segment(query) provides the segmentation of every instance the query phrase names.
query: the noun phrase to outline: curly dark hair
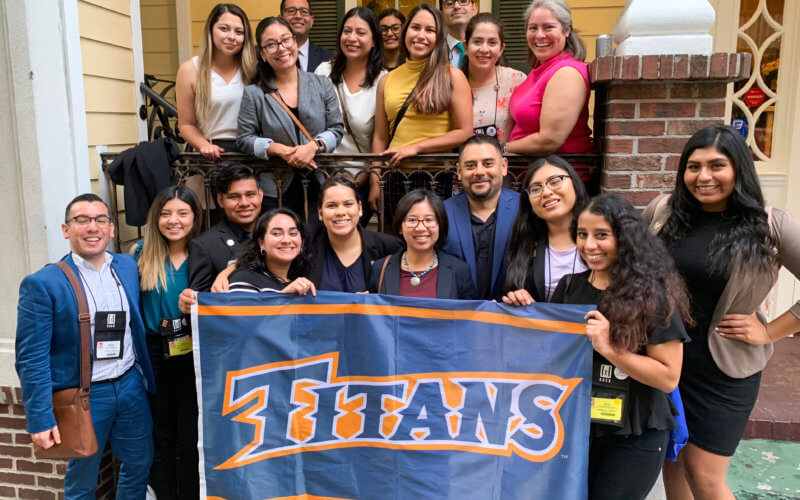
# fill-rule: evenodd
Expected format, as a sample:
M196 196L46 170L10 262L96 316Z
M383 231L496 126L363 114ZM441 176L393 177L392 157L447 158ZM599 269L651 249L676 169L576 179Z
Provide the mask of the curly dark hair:
M556 155L549 155L533 162L529 168L520 187L520 196L518 212L514 222L506 256L506 268L505 291L515 290L524 288L526 276L539 241L548 239L548 229L545 221L536 215L532 207L529 197L525 191L534 175L538 170L546 165L550 165L559 168L569 175L571 185L576 197L573 213L579 212L589 199L583 182L572 166L564 159Z
M264 238L270 222L273 217L280 214L286 215L293 219L301 236L302 244L300 253L291 263L288 275L289 280L293 280L304 275L309 268L306 247L306 241L303 224L298 215L288 208L274 208L260 215L256 222L251 238L244 242L237 256L237 268L245 268L272 275L271 271L267 267L264 256L260 252L259 240Z
M740 134L731 126L715 125L699 130L686 143L679 161L675 186L670 201L671 214L659 234L668 246L674 245L691 231L693 215L701 211L701 204L690 192L683 181L689 158L695 150L712 147L729 158L735 172L734 189L727 201L725 212L732 220L728 231L715 236L710 245L707 262L712 272L723 273L737 266L754 266L763 270L770 269L775 263L775 242L769 231L767 214L764 208L764 201L751 153L747 144Z
M373 40L373 45L367 57L365 78L359 85L363 88L369 88L373 86L383 68L384 58L383 41L377 16L373 11L365 7L354 7L347 12L340 23L336 39L337 43L335 55L331 63L330 79L336 86L343 81L343 74L347 63L347 59L341 48L341 40L345 24L348 19L355 16L365 21L369 27Z
M673 312L676 308L685 323L693 324L688 296L685 285L662 241L650 232L640 215L630 203L616 195L605 194L594 197L583 210L574 212L570 233L577 242L578 220L581 214L587 212L604 217L610 226L617 243L617 257L611 268L610 284L602 294L598 309L608 320L611 326L610 337L613 345L637 353L647 342L647 335L656 320L666 327Z

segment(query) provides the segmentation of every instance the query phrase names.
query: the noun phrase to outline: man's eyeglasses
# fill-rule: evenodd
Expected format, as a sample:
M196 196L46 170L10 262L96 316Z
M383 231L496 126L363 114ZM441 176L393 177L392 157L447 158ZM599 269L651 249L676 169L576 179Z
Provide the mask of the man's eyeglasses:
M447 8L451 8L455 6L457 4L463 7L463 6L467 6L472 3L472 0L444 0L442 3L443 7Z
M308 18L311 14L310 9L304 7L300 8L294 7L287 7L283 9L282 14L290 16L294 16L298 12L303 16Z
M421 219L414 217L407 217L403 219L404 224L406 228L410 229L414 229L418 226L420 222L427 228L434 228L438 226L438 221L436 217L431 216Z
M260 48L266 50L269 54L277 51L279 45L286 49L290 49L295 45L296 37L290 36L282 39L278 42L268 42Z
M84 226L88 225L92 220L99 226L106 226L110 224L111 218L107 215L100 215L92 217L84 215L78 215L64 221L68 224L73 222L80 226Z
M395 24L391 25L381 25L381 33L385 35L389 33L390 31L394 34L400 34L400 33L402 29L402 25L400 24Z
M545 185L552 192L560 190L563 186L563 179L569 179L569 175L561 174L563 175L555 175L550 177L545 181L544 185L540 183L535 183L528 186L525 190L528 195L536 198L542 196Z

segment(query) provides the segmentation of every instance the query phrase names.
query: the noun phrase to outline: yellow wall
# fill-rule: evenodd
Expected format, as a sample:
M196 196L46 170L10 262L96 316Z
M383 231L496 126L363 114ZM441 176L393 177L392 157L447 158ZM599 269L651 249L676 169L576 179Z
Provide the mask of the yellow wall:
M109 151L121 151L139 142L136 91L134 71L133 48L129 0L77 0L83 70L90 171L93 192L99 192L101 172L97 146L108 146ZM125 235L131 235L132 229L121 224L119 230Z
M219 2L216 0L191 0L190 10L191 24L192 54L197 55L200 40L207 17L212 8ZM242 8L247 15L253 31L260 20L266 17L279 15L280 0L240 0L235 3Z
M614 26L624 7L625 0L569 0L569 4L572 10L573 20L573 25L578 31L587 51L586 61L592 61L595 57L596 37L600 34L612 34Z
M175 0L140 0L144 69L145 73L154 75L160 78L174 81L179 64L178 57L178 46L176 22ZM174 100L174 96L172 92L168 96L170 100Z

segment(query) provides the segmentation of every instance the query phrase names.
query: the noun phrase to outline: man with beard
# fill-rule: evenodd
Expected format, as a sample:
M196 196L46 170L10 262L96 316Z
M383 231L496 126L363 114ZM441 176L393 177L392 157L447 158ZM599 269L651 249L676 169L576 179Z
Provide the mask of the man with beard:
M467 140L460 149L457 173L463 192L446 200L445 204L450 228L443 250L464 260L470 267L478 298L485 300L498 300L502 299L505 270L504 258L519 205L519 194L511 190L501 188L507 171L508 161L503 157L500 146L495 138L485 135L475 135Z

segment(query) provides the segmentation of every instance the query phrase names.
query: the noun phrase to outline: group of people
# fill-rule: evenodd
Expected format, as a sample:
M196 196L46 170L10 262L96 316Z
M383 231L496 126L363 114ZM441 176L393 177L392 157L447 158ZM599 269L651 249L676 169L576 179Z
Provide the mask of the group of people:
M662 468L668 498L731 498L724 475L757 397L761 371L769 358L774 341L800 330L800 302L770 322L760 309L782 265L800 278L800 223L786 212L765 206L749 148L734 128L716 125L696 132L683 149L672 194L654 200L641 216L625 199L607 193L590 198L575 168L555 154L533 162L518 193L502 187L508 164L495 137L473 135L460 148L457 175L464 191L443 202L434 192L414 189L399 200L392 224L399 238L365 229L359 222L363 207L356 182L347 173L330 177L321 186L317 209L318 223L305 224L293 210L281 207L262 211L263 193L251 168L240 164L224 166L216 179L217 202L225 217L201 234L203 212L195 194L186 186L173 186L160 193L150 209L144 238L126 256L105 251L114 231L107 205L95 195L80 195L68 205L63 230L72 250L64 259L80 277L92 315L109 311L126 314L127 324L112 355L93 344L91 403L96 435L102 446L108 439L122 463L117 490L125 497L141 498L149 482L159 498L195 497L198 491L197 409L189 327L184 316L195 301L194 291L276 292L312 296L321 290L450 299L498 300L513 308L536 302L594 304L598 308L587 314L586 334L594 349L593 398L625 401L619 413L593 417L589 438L589 498L645 498ZM61 270L48 266L24 279L20 287L16 366L20 377L32 441L45 449L61 440L50 400L51 391L77 385L78 316L75 297ZM100 454L70 461L65 484L65 498L88 498L95 490ZM673 462L664 460L671 432L676 426L676 408L668 395L678 386L690 440Z
M463 300L493 300L518 308L537 302L596 304L586 318L596 366L592 397L625 401L618 415L594 417L590 433L589 498L644 498L663 469L668 498L732 498L724 476L757 396L761 373L777 340L800 329L800 302L771 322L759 310L782 265L800 277L800 224L786 212L765 206L752 158L744 140L730 127L714 126L698 131L683 148L672 195L655 199L642 215L621 197L605 194L589 198L586 166L572 165L554 153L586 153L594 148L587 123L589 89L583 50L564 0L534 0L525 14L532 69L529 77L503 65L504 25L470 0L443 0L439 8L421 3L407 17L392 8L378 15L358 6L344 14L335 55L308 41L313 19L307 0L283 0L280 15L260 21L253 42L246 14L234 4L218 4L207 19L199 56L181 65L176 91L182 135L203 155L217 160L223 152L241 150L262 158L276 155L320 184L306 204L297 174L278 179L240 164L222 166L213 180L214 199L223 216L202 233L204 211L193 190L177 185L160 192L150 208L144 238L123 255L105 251L115 230L107 205L94 194L81 195L68 204L62 229L72 251L63 259L79 276L87 297L94 335L96 313L124 314L126 326L116 333L117 350L92 345L91 408L100 450L108 440L121 462L118 497L142 498L149 483L158 498L195 498L199 495L196 394L188 314L198 291L312 294L321 290ZM50 399L52 391L78 385L78 309L74 293L60 269L48 266L22 280L20 294L16 354L29 431L35 444L47 449L61 440ZM423 188L400 193L388 220L393 236L366 229L366 212L376 208L377 176L345 163L342 173L326 177L315 170L314 156L321 151L382 153L393 166L418 153L460 150L456 173L462 192L446 199ZM96 485L101 454L68 463L64 498L92 498ZM677 409L668 394L679 388L690 439L673 462L664 460ZM508 166L505 152L537 154L517 192L503 187Z
M190 146L210 159L218 160L223 152L241 151L262 159L279 158L290 168L277 179L273 173L261 173L257 183L264 193L264 208L289 207L309 220L317 219L314 210L324 176L316 170L315 155L323 151L344 154L371 153L384 155L390 168L417 154L455 151L472 134L495 136L508 152L532 155L595 153L588 122L589 82L583 45L572 26L571 11L564 0L533 0L525 14L531 69L530 76L508 66L504 57L505 33L503 22L490 13L480 13L474 0L440 0L439 7L425 2L412 9L407 18L395 8L376 14L367 7L354 7L345 13L338 30L336 51L332 54L309 41L314 18L307 0L282 0L279 15L261 20L251 36L248 16L235 4L217 4L207 18L198 56L180 65L176 85L179 130ZM367 220L380 203L380 175L370 175L366 167L357 163L348 167L356 182ZM388 224L392 219L394 206L405 191L401 176L390 175L384 179ZM452 178L445 176L437 182L437 191L444 199L452 193ZM590 179L588 166L575 165L585 182ZM416 179L414 185L421 188L425 180ZM302 180L310 183L304 193Z

